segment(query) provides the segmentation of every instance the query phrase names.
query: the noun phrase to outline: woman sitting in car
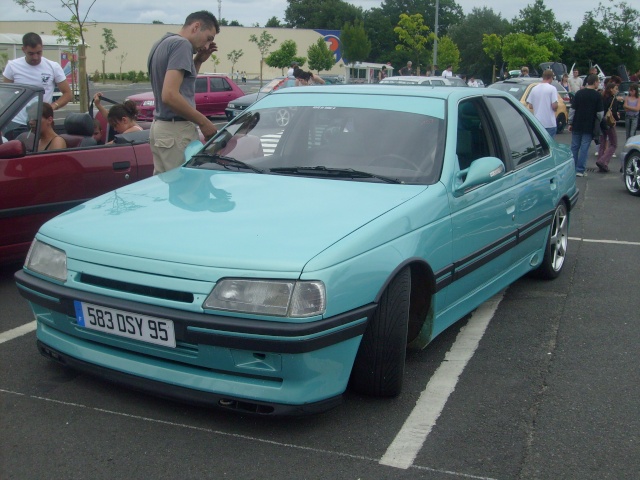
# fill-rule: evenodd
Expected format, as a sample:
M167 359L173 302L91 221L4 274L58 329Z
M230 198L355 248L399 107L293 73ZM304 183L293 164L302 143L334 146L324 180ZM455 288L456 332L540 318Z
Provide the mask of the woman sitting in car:
M40 135L38 141L37 151L42 151L63 149L67 148L66 141L54 131L54 115L52 106L48 103L44 102L42 105L42 110L40 131ZM22 134L17 138L26 144L27 151L33 151L34 137L32 132L36 130L36 120L30 117L29 125L31 130ZM30 137L33 139L30 143ZM36 103L32 104L37 107Z
M136 121L138 112L137 106L132 100L128 100L121 104L116 104L112 106L108 112L105 107L101 104L101 100L102 94L99 92L94 95L94 104L113 129L119 134L129 133L143 130Z

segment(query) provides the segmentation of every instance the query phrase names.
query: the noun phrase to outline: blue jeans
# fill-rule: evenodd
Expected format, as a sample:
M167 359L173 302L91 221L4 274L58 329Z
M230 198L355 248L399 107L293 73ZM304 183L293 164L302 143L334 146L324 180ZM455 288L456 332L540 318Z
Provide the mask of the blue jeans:
M635 135L637 130L638 124L638 117L637 115L632 117L627 114L627 115L625 119L626 137L627 140L630 137Z
M556 135L557 131L557 127L548 127L550 128L545 127L545 129L549 134L552 138Z
M573 154L576 172L581 173L585 172L589 148L591 142L593 138L591 133L572 132L571 150Z

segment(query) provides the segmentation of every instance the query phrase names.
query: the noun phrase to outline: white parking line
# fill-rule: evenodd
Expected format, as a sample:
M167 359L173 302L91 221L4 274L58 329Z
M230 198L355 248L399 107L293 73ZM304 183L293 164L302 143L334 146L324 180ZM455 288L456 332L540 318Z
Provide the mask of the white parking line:
M590 239L585 239L577 237L569 237L569 240L580 241L592 243L618 244L619 245L633 245L640 246L640 242L621 241L615 240Z
M413 410L379 462L381 464L404 469L410 468L441 413L449 397L455 388L459 377L474 353L488 325L505 293L504 291L490 299L475 310L468 322L460 331L442 363L431 378L425 389L421 394Z
M12 339L34 331L36 328L36 322L35 320L27 324L22 325L13 329L0 333L0 344L1 344Z

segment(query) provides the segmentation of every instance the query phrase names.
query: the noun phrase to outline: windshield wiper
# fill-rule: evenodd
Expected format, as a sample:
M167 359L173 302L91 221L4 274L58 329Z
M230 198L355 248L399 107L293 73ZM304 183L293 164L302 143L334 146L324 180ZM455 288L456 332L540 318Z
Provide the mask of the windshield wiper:
M190 158L204 158L212 162L227 168L231 167L242 168L251 170L256 173L264 173L264 170L252 166L246 163L236 159L232 157L222 155L215 153L215 154L203 152L194 155ZM205 162L201 162L198 166L203 164Z
M351 168L346 168L342 169L338 168L328 168L324 166L315 166L311 167L307 166L296 166L292 167L285 167L271 168L270 173L277 173L306 175L325 176L337 178L374 178L387 183L401 184L405 182L398 179L378 175L367 172L355 170Z

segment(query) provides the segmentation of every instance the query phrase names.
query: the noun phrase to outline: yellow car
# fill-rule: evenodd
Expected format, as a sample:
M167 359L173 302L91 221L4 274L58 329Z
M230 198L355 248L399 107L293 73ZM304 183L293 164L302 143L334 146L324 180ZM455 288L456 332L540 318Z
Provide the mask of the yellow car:
M527 108L527 99L532 88L536 85L540 83L542 79L538 77L520 77L497 82L491 85L490 88L494 88L508 93L517 98ZM558 91L558 107L556 111L556 115L557 133L562 133L567 124L568 116L568 110L564 100L566 91L559 82L553 79L552 84Z

